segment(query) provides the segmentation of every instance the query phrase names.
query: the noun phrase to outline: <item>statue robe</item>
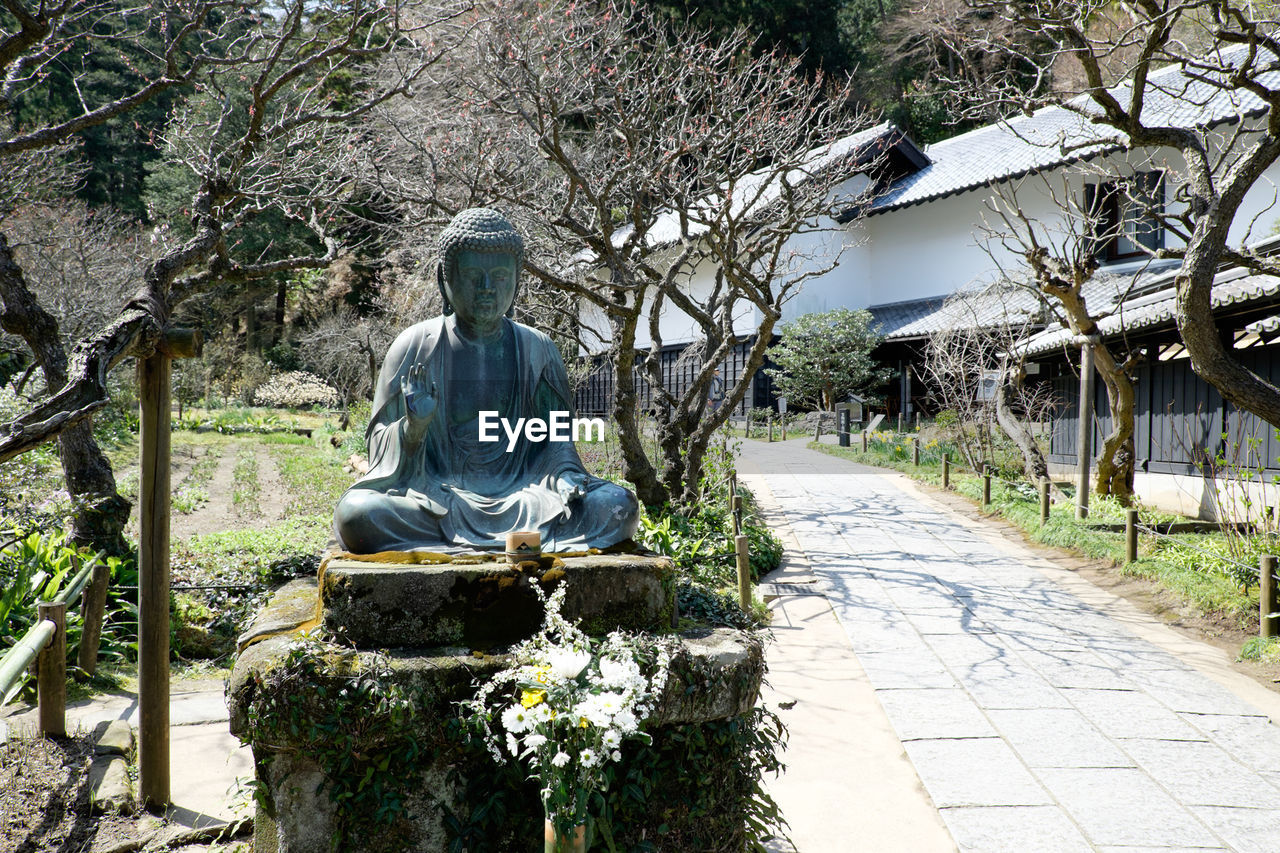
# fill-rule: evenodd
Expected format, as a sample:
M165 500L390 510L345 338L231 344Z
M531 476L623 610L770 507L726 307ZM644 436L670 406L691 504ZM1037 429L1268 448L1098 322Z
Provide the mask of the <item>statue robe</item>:
M539 530L545 551L606 547L633 536L639 507L629 490L591 476L585 497L566 503L556 488L564 473L587 474L572 442L528 441L521 434L510 453L505 429L497 427L498 442L480 442L478 417L455 424L449 412L451 363L461 348L448 338L457 334L445 317L437 317L404 330L390 347L381 369L368 430L369 471L343 495L335 513L335 533L342 548L357 553L423 548L444 551L505 548L505 533L518 530ZM503 319L515 349L508 374L491 381L505 384L506 409L498 414L514 425L519 417L549 419L551 411L572 412L566 372L558 350L548 336L529 327ZM415 363L426 366L425 385L436 384L437 409L418 447L410 449L405 438L406 412L401 383Z

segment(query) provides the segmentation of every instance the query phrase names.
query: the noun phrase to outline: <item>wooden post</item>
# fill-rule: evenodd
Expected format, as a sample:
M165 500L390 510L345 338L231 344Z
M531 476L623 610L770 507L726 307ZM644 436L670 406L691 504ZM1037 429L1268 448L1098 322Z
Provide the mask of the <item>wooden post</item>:
M1085 520L1088 516L1090 481L1090 471L1092 452L1094 377L1094 355L1092 345L1087 343L1082 346L1079 391L1079 417L1077 437L1077 477L1076 516L1077 520Z
M787 418L785 414L780 414L780 420L781 440L786 442L787 436Z
M1126 562L1131 563L1137 561L1138 545L1138 510L1130 507L1126 512Z
M864 429L861 434L862 453L868 452L868 431Z
M751 583L749 557L749 538L744 535L736 535L735 540L735 545L740 605L744 612L749 612L751 605Z
M1276 615L1280 610L1280 591L1277 587L1276 571L1277 567L1277 557L1273 555L1262 555L1259 559L1259 571L1260 637L1267 638L1280 636L1280 616Z
M37 604L37 617L39 621L49 621L55 624L55 629L49 641L40 652L36 660L39 728L42 736L65 736L66 676L66 604L49 602Z
M169 557L170 485L170 360L163 352L138 361L141 417L139 591L139 752L140 798L149 807L164 808L170 802L169 675L170 594Z
M982 496L982 508L987 508L991 500L991 478L990 467L984 463L982 474L983 479Z
M774 442L774 416L772 412L768 415L768 442Z
M815 437L814 439L815 443L820 443L822 432L822 427L820 421L815 430Z
M77 660L78 666L89 677L95 673L105 609L110 573L109 567L103 563L94 567L91 580L83 595L81 606L83 625Z
M903 431L903 414L900 410L897 417L897 433L901 434Z
M950 461L948 453L942 453L942 486L944 490L948 490L950 487Z
M913 465L917 467L920 465L920 447L918 436L913 439L913 448L912 452L913 456Z
M734 494L731 500L731 510L734 534L735 537L741 535L742 509L742 499L740 495Z
M1041 478L1039 485L1040 521L1042 525L1047 524L1049 520L1050 508L1050 481L1046 478Z

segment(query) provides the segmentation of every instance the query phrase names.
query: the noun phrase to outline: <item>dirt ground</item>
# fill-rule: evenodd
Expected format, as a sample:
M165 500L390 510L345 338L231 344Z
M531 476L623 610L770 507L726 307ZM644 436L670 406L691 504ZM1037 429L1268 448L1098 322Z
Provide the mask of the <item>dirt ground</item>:
M138 837L139 819L129 815L90 817L89 767L92 757L92 743L86 736L65 739L9 738L0 750L0 853L76 853L108 850ZM155 823L155 819L148 816L143 819Z

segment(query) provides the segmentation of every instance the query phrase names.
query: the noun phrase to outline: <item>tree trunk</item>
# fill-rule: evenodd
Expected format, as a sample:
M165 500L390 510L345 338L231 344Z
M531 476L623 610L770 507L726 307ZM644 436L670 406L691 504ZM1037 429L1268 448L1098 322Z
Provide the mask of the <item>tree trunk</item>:
M62 430L59 436L59 448L65 483L74 507L71 534L74 542L117 555L128 550L122 534L132 505L118 493L112 469L93 436L91 420L84 418ZM52 394L66 385L68 378L68 361L61 342L57 320L40 306L26 285L22 271L15 261L4 234L0 234L0 298L3 302L0 325L5 331L22 337L30 348L45 377L47 390Z
M1025 475L1036 484L1049 477L1047 463L1030 429L1025 422L1014 414L1009 401L1011 395L1015 395L1020 391L1026 376L1022 363L1007 367L1003 372L1003 380L997 388L995 400L996 421L1000 427L1019 449L1023 457Z
M625 478L635 486L638 499L648 506L659 507L669 502L669 497L645 451L641 423L639 419L635 378L635 324L638 318L635 314L613 320L613 337L617 351L613 411L617 424L620 448L623 456ZM637 305L642 300L636 296Z
M1106 386L1111 414L1112 431L1103 439L1102 452L1098 458L1095 491L1100 495L1111 495L1127 506L1132 500L1135 460L1134 431L1134 404L1135 394L1132 380L1123 366L1117 364L1106 345L1094 344L1095 368Z
M685 482L681 501L688 503L696 502L699 498L699 482L707 449L714 432L726 423L731 414L744 399L754 377L763 364L780 311L762 311L762 319L743 364L738 380L726 392L725 397L718 409L708 418L699 418L688 435L684 461Z
M287 281L283 279L277 285L272 343L275 345L280 343L284 338L287 295Z
M1095 490L1100 495L1111 495L1127 506L1131 502L1134 477L1135 453L1133 440L1134 426L1134 387L1125 367L1118 364L1107 346L1097 340L1097 321L1088 313L1077 283L1075 287L1048 291L1050 296L1056 296L1064 309L1069 324L1075 333L1096 340L1093 344L1095 367L1107 390L1111 413L1112 431L1104 438L1102 450L1097 461L1097 475Z

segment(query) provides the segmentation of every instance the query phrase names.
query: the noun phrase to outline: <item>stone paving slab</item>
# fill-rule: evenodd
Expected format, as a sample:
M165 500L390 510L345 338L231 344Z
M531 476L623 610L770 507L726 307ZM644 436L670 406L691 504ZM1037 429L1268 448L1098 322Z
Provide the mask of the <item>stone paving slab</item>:
M984 853L999 851L1110 850L1280 851L1280 730L1261 707L1280 717L1280 701L1256 685L1220 674L1222 653L1168 632L1148 617L986 527L946 508L900 476L807 451L800 446L749 442L740 468L745 482L768 490L782 509L887 716L960 850Z
M955 807L942 809L941 814L961 849L997 853L1087 853L1093 849L1078 829L1059 808L1052 806L997 806L993 807Z

